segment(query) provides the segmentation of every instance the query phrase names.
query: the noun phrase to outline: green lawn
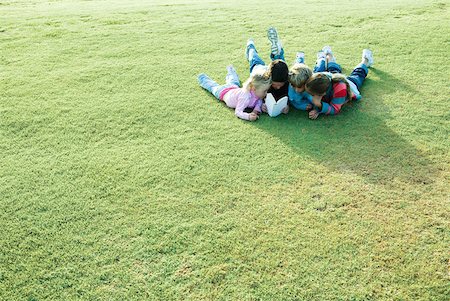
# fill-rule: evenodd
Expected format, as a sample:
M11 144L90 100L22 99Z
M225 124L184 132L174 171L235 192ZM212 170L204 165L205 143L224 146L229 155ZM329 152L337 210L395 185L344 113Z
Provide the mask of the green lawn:
M447 300L450 293L449 270L450 226L449 82L448 59L450 40L449 2L444 0L354 1L230 1L48 0L0 0L0 300L346 300ZM243 50L248 37L253 37L262 57L268 61L267 27L275 25L284 43L288 64L293 62L296 51L304 50L308 65L313 66L316 52L329 43L347 74L360 61L362 49L368 47L374 51L375 63L362 89L363 101L345 107L340 115L309 120L306 113L293 110L287 115L274 118L263 116L255 123L238 120L233 112L197 86L196 74L205 72L223 83L227 65L232 63L244 81L249 73Z

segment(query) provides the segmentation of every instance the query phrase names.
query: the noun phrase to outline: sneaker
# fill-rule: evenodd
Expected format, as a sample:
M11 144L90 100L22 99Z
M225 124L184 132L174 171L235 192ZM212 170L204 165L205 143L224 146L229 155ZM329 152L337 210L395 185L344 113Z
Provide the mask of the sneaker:
M254 49L255 52L256 50L256 46L255 48L254 40L251 38L247 40L246 49L246 54L245 52L247 60L249 60L249 53L250 49Z
M232 75L236 74L237 74L237 73L233 65L229 65L225 68L227 69L227 73L234 74Z
M270 27L267 32L268 38L271 43L271 51L272 55L276 56L281 54L282 44L281 46L281 41L279 40L277 31L274 27Z
M297 52L296 55L296 63L304 63L305 59L305 53L301 51L299 52Z
M372 51L368 49L364 49L362 53L362 60L365 61L363 60L367 59L368 63L367 67L371 67L374 63L373 55Z
M322 47L322 51L324 52L325 56L330 55L331 57L330 61L328 62L336 62L336 60L335 56L334 56L332 51L331 46L327 46L329 45Z
M324 51L323 50L319 50L321 51L318 51L317 56L317 60L326 59L326 55Z
M205 88L205 84L204 86L205 81L211 79L204 73L200 73L202 74L199 74L197 78L198 80L199 85L203 87L204 88Z
M332 56L332 53L331 46L327 46L329 45L325 46L322 48L322 50L325 54L326 55L331 54Z
M227 71L226 81L228 85L228 83L232 83L239 86L239 77L234 67L235 66L230 65L226 67Z

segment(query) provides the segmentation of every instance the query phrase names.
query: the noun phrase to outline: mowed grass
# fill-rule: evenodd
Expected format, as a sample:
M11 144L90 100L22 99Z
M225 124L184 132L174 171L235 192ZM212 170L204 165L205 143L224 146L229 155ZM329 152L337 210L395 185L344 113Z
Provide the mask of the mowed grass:
M2 0L0 8L0 300L449 300L449 84L448 61L450 29L448 1L371 1L136 1L102 0L20 1ZM289 65L299 49L305 51L307 63L313 67L316 51L329 43L347 74L359 62L362 48L370 47L376 59L362 90L363 100L345 108L340 115L311 121L304 112L294 111L273 119L263 115L256 123L244 122L197 85L196 75L203 71L223 83L228 63L235 65L243 81L249 73L243 50L248 37L253 37L262 57L268 61L267 29L271 25L276 26L283 41Z

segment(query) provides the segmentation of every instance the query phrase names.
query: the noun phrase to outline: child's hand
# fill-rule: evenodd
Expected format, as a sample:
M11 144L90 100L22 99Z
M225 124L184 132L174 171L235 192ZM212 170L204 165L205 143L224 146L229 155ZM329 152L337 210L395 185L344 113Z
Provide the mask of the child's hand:
M289 112L289 106L287 106L284 108L283 109L281 112L284 114L288 114Z
M310 111L313 107L312 104L308 104L306 107L306 111Z
M263 103L261 107L262 111L265 113L267 113L267 107L265 103Z
M259 117L259 115L253 112L251 113L249 113L249 120L252 121L256 121Z
M309 113L309 118L312 119L317 119L319 115L319 112L315 110L311 110Z

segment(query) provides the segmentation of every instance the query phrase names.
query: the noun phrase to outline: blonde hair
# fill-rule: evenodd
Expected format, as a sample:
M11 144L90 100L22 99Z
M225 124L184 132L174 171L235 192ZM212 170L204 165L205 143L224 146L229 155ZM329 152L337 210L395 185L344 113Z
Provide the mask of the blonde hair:
M300 88L305 85L308 80L312 75L312 71L311 70L306 64L300 63L296 63L290 68L289 73L288 79L290 84L294 87Z
M256 72L252 73L248 79L244 82L243 87L246 91L250 91L253 87L256 90L270 86L272 84L272 80L271 77L268 72L265 72L261 70L261 71Z

